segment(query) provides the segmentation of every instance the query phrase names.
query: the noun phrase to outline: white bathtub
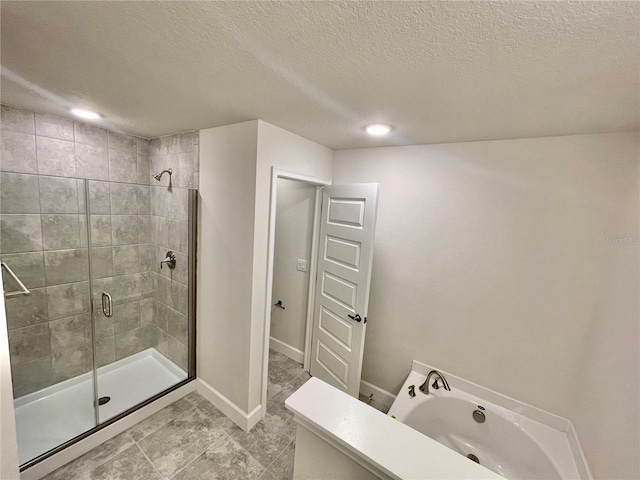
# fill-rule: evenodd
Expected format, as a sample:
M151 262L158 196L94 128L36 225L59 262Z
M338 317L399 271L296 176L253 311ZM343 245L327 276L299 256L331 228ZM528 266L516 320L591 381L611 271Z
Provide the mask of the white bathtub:
M514 400L442 371L452 390L430 388L429 396L419 390L431 367L414 361L412 370L387 414L465 456L476 455L480 464L510 480L541 479L576 479L587 480L592 478L570 421ZM479 423L473 419L474 410L481 410L485 416L485 423ZM411 397L408 392L411 385L415 385L416 397Z

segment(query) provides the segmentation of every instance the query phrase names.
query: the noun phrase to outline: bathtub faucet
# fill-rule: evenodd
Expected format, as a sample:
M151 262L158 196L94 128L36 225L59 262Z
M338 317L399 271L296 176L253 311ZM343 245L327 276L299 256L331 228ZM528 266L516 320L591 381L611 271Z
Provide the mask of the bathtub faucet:
M435 389L439 389L438 380L439 378L442 382L443 386L447 391L451 391L447 381L442 373L436 370L431 370L427 376L425 381L419 388L424 394L429 394L429 383L432 376L437 376L432 386Z

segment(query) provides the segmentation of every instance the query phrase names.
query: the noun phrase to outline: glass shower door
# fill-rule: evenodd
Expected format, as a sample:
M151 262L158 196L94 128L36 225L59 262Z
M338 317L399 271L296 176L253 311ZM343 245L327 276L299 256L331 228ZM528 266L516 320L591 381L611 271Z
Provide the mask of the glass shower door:
M90 221L91 283L94 309L96 374L98 394L99 422L104 422L138 404L149 397L139 387L147 382L147 376L141 367L144 363L144 342L142 325L152 320L154 287L150 273L148 245L150 241L148 210L148 186L115 182L90 180L88 184Z
M96 426L96 411L94 407L94 392L89 293L89 266L85 206L85 181L81 179L18 173L2 172L0 176L0 255L5 292L9 293L5 301L6 307L20 464L24 464ZM21 289L20 281L28 291L28 295Z
M197 192L178 178L178 169L174 169L175 183L168 175L145 185L145 174L137 177L141 184L4 171L0 172L0 257L5 291L12 294L5 298L20 465L24 469L61 450L91 432L195 378L195 237Z
M187 277L188 229L187 189L168 189L165 205L172 201L183 208L170 208L163 217L164 210L153 205L151 185L89 180L88 188L91 264L90 286L94 307L96 380L100 423L107 421L187 379L188 285Z

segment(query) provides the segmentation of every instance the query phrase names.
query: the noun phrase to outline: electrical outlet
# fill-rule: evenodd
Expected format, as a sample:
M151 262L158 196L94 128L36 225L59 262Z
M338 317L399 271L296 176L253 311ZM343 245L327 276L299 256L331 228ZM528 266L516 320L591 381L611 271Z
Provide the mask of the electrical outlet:
M307 264L306 260L301 259L297 259L297 264L296 269L299 271L306 272L307 270Z

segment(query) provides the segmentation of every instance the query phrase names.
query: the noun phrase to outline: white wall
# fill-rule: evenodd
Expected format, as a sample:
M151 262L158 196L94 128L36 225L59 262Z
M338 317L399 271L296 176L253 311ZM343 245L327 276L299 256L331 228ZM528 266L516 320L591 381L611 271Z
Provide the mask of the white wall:
M638 132L338 151L335 155L333 183L380 182L379 205L363 380L396 393L415 359L436 366L477 383L573 420L593 471L597 478L637 478L639 473L639 302L638 201L639 146ZM604 239L617 236L633 237L632 244L607 244Z
M200 131L200 185L197 298L197 375L243 411L248 412L249 371L251 322L251 286L253 274L254 216L258 122L251 121L238 124Z
M275 249L274 254L272 304L281 299L286 308L284 310L272 306L271 332L270 336L296 350L304 353L310 273L309 269L311 253L316 186L302 182L279 178L277 182L277 195ZM307 268L305 272L297 270L297 259L307 260Z
M263 368L263 345L266 309L270 307L270 298L266 297L267 262L269 227L269 213L272 167L328 180L332 179L333 159L333 150L265 122L259 120L256 178L253 269L252 324L250 374L250 408L260 404L260 396Z
M297 425L294 463L293 480L316 480L320 479L343 480L372 480L389 479L393 477L375 475L342 451L301 425Z
M17 480L19 477L19 466L14 408L12 382L8 336L6 315L4 299L4 290L2 276L0 273L0 478L8 480Z
M255 412L260 403L264 349L265 317L268 299L266 294L267 256L271 170L273 166L295 172L331 179L333 152L327 148L262 121L251 121L233 125L200 131L200 206L198 258L197 342L198 376L246 416Z

